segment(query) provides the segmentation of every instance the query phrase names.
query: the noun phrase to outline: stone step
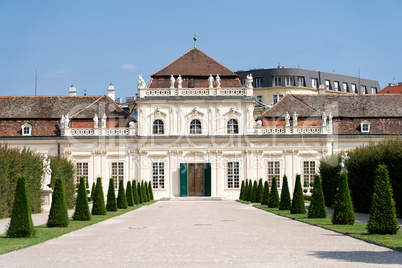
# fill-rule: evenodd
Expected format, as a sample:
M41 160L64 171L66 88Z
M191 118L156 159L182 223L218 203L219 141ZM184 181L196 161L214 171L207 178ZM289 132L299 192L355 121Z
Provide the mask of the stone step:
M189 197L172 197L168 198L168 197L161 198L161 201L221 201L226 200L220 197L205 197L191 196Z

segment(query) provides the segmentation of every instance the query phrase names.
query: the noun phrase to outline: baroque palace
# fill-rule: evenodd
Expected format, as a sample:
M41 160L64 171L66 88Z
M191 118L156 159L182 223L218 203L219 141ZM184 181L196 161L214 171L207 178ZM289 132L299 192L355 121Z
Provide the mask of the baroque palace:
M134 118L115 102L115 90L112 84L108 87L108 94L97 96L76 96L76 89L72 86L67 96L6 96L0 98L0 141L14 147L30 147L44 154L68 156L76 165L76 177L84 176L90 185L98 176L103 178L104 193L106 191L108 178L113 177L117 191L118 180L144 180L152 182L155 199L191 196L208 196L226 199L238 199L241 182L246 179L272 181L273 176L279 178L277 187L281 188L283 174L288 176L290 189L292 193L296 173L301 174L304 181L310 183L318 169L319 159L323 156L373 142L377 142L393 134L402 132L402 95L352 94L286 94L266 111L255 115L256 100L254 96L253 77L249 74L240 80L239 76L199 50L194 48L152 75L148 86L140 75L138 81L138 95L135 101L138 118Z

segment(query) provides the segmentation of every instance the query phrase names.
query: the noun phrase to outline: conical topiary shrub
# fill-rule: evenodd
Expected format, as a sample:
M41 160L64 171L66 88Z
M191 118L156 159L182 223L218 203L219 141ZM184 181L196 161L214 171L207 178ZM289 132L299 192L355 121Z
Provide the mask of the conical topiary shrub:
M326 218L327 214L324 198L323 192L322 189L320 176L316 175L314 177L314 181L311 200L310 206L308 212L308 218Z
M118 210L117 205L114 186L114 178L110 178L109 181L108 191L107 195L106 208L107 211L116 211Z
M84 177L80 177L80 183L79 183L77 196L75 210L73 216L73 220L84 221L91 220L92 215L91 215L88 204L88 200L86 192L85 183Z
M148 182L148 192L150 201L154 200L152 185L152 183L150 182Z
M59 178L57 178L55 182L53 191L52 196L52 201L51 208L49 214L47 223L47 227L68 227L69 223L68 213L67 208L65 197L63 182L63 180ZM85 182L84 184L84 189L86 192Z
M139 204L143 204L144 203L144 199L143 192L141 187L141 183L139 181L137 184L137 189L139 197Z
M301 182L300 174L297 174L296 177L295 187L293 195L291 210L290 209L291 214L305 214L306 212L305 208L303 192Z
M355 222L355 218L354 211L351 199L350 192L348 185L348 180L346 172L342 172L340 175L339 190L335 197L335 202L333 208L334 210L332 220L332 224L342 224L353 225Z
M129 180L127 183L126 190L126 194L127 202L128 206L134 206L133 194L132 190L131 183Z
M94 198L95 190L96 186L95 182L93 182L91 191L90 200L91 201L93 202Z
M246 179L244 193L244 199L242 200L246 201L250 201L249 198L250 200L249 187L249 181L250 180Z
M146 196L147 202L151 200L150 197L149 191L149 187L148 184L149 184L146 180L144 183L144 189Z
M10 223L9 227L7 231L7 237L12 238L32 237L36 234L33 224L31 214L31 209L30 202L28 196L27 185L25 176L18 177L15 191Z
M92 215L106 215L106 210L104 198L102 182L102 178L98 177L97 180L94 197L92 211Z
M134 204L136 205L140 204L140 202L137 188L137 184L135 180L133 180L132 183L132 188L133 194Z
M264 189L262 179L261 177L258 184L257 193L257 197L256 201L257 203L261 203L262 201L263 191Z
M124 183L123 180L119 180L119 188L117 200L117 207L120 209L126 209L128 206L127 200L124 187Z
M290 192L289 190L287 176L285 175L284 174L283 179L281 193L279 206L279 210L289 210L291 209L291 205Z
M252 188L251 195L251 202L256 203L257 201L257 194L258 188L257 181L254 181Z
M372 198L369 221L367 227L368 232L372 234L396 234L399 229L399 223L396 217L395 207L395 203L393 199L388 170L385 164L380 164L376 170L375 175L374 190Z
M243 198L244 192L244 181L242 181L240 189L239 198L239 200L243 200L244 196Z
M268 181L265 181L264 186L262 198L261 203L261 205L267 205L268 203L269 189L269 185Z
M146 187L146 182L142 181L141 182L141 186L143 197L144 203L148 202L149 201L148 198Z
M268 198L268 207L271 208L278 208L279 206L279 197L277 187L277 180L275 176L273 176L272 181L271 191L270 192Z

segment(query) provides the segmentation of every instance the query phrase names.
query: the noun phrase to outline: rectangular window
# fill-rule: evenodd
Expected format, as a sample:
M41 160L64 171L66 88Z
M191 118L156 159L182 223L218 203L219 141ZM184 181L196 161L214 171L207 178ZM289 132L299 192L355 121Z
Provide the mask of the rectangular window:
M256 78L255 81L255 87L258 88L262 87L263 78Z
M356 84L351 84L351 93L356 93Z
M28 127L24 127L23 130L24 130L23 133L25 135L30 135L30 128Z
M257 96L256 105L259 106L263 106L263 103L262 96Z
M314 78L312 78L312 88L318 88L318 79Z
M343 82L343 91L345 92L349 92L348 85L347 83Z
M298 86L300 87L304 87L305 85L304 77L298 77Z
M284 97L283 96L281 93L279 96L279 100Z
M268 161L268 181L270 188L272 185L272 179L275 175L277 182L277 187L280 188L280 167L280 162L278 161Z
M377 88L375 87L371 87L372 94L377 94Z
M273 95L273 104L276 104L278 100L278 95Z
M88 184L88 163L84 162L79 162L77 163L76 164L76 184L78 185L80 181L80 177L84 177L86 185Z
M294 77L285 77L285 85L288 86L294 86Z
M153 189L164 189L165 183L164 184L165 180L164 174L165 176L164 166L164 162L153 162Z
M282 86L282 77L274 77L274 85L275 87L279 87Z
M306 181L308 188L314 181L314 176L316 172L315 169L315 161L303 161L303 178L305 183Z
M124 163L122 162L112 162L112 174L111 176L114 180L114 185L115 189L118 189L118 185L120 180L124 180Z
M228 162L227 165L227 187L230 188L239 188L240 175L239 170L239 162Z
M331 89L330 85L330 81L329 80L325 80L325 88L326 90L330 90Z
M361 94L368 94L366 86L362 85L361 88Z
M335 91L339 91L339 82L335 81L334 82L334 89Z

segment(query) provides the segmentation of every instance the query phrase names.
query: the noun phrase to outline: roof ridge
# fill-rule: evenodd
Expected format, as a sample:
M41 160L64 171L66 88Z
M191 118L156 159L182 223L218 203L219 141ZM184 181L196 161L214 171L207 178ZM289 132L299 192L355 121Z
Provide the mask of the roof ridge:
M294 99L307 107L312 110L320 114L323 114L320 112L308 105L304 102L302 101L292 94L290 94Z
M103 98L104 95L101 96L96 100L90 104L74 114L75 115L73 115L69 118L74 118L72 117L76 116L90 107L96 103L102 98Z

